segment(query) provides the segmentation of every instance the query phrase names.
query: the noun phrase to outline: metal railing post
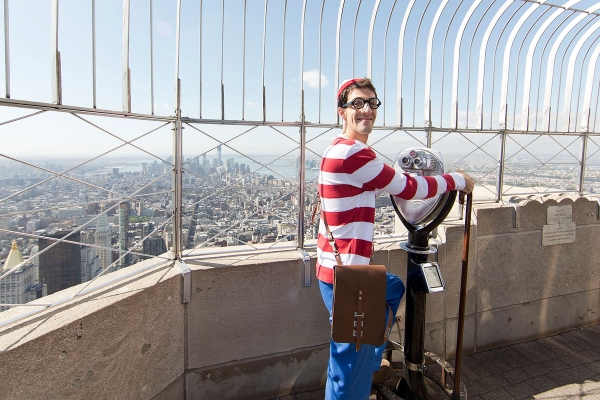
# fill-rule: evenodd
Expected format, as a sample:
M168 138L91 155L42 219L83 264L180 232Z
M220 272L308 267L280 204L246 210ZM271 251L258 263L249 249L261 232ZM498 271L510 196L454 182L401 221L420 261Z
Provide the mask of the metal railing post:
M506 130L500 131L501 137L501 142L499 160L498 180L497 187L497 195L496 202L500 202L502 200L503 188L504 174L505 158L506 136Z
M580 166L581 165L580 173L579 186L579 195L582 197L585 191L584 188L585 173L587 154L587 149L589 133L587 132L586 131L583 135L582 153Z
M59 0L52 0L52 16L51 47L52 63L51 67L52 75L52 102L55 104L62 104L61 66L60 53L58 49L58 41L59 27L58 23L59 13Z
M180 104L179 102L180 96L180 82L178 79L177 86L177 98L176 119L173 123L173 160L174 164L173 187L173 259L180 259L182 254L182 166L182 128Z
M299 189L298 212L298 222L297 245L299 249L304 247L304 222L305 199L306 195L305 190L305 176L306 154L306 132L304 106L304 89L301 92L301 113L300 120L301 118L300 135L300 157L298 169Z
M426 124L427 134L427 148L431 148L432 146L432 130L431 109L431 100L428 100L428 112Z

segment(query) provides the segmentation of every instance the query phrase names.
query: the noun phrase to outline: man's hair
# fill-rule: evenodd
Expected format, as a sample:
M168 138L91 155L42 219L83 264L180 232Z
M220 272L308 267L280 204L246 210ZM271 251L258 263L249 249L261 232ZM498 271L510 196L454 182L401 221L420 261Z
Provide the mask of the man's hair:
M340 94L338 98L338 107L341 107L348 102L348 95L353 89L357 88L361 89L364 88L372 90L377 98L376 90L372 83L372 81L368 78L363 78L356 81L351 84L344 89Z

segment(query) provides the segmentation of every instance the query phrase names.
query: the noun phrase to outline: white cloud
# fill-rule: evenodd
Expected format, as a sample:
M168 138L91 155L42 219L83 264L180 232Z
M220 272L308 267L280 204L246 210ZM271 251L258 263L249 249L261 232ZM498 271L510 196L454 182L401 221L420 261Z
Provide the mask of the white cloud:
M163 21L158 21L157 25L156 26L157 30L161 36L168 37L172 36L172 31L171 27L167 22Z
M250 107L256 107L258 104L256 102L248 101L245 103Z
M329 81L323 74L319 74L319 70L312 69L303 73L303 79L305 84L310 88L319 89L319 75L321 79L321 87L325 87L328 86Z

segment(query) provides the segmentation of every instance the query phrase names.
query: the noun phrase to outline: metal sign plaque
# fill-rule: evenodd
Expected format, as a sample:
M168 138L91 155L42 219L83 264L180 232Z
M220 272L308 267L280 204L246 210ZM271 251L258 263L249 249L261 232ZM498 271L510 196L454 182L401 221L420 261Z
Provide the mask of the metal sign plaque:
M542 233L542 246L557 245L555 244L573 243L575 240L575 234L576 226L575 222L569 222L571 223L560 224L544 225Z
M552 206L548 207L547 212L547 224L559 224L568 223L572 221L572 205L565 205L563 206Z

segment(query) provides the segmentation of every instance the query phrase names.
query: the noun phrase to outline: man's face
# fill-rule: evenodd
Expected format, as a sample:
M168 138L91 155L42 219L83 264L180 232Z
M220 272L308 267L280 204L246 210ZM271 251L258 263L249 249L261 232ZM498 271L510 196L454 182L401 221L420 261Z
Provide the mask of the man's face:
M351 102L355 99L360 97L365 100L365 104L362 109L358 110L350 105L345 108L338 107L338 113L345 122L345 133L349 138L366 143L369 135L373 128L377 113L377 109L371 109L366 100L376 97L375 93L371 90L366 88L354 88L349 92L347 102Z

